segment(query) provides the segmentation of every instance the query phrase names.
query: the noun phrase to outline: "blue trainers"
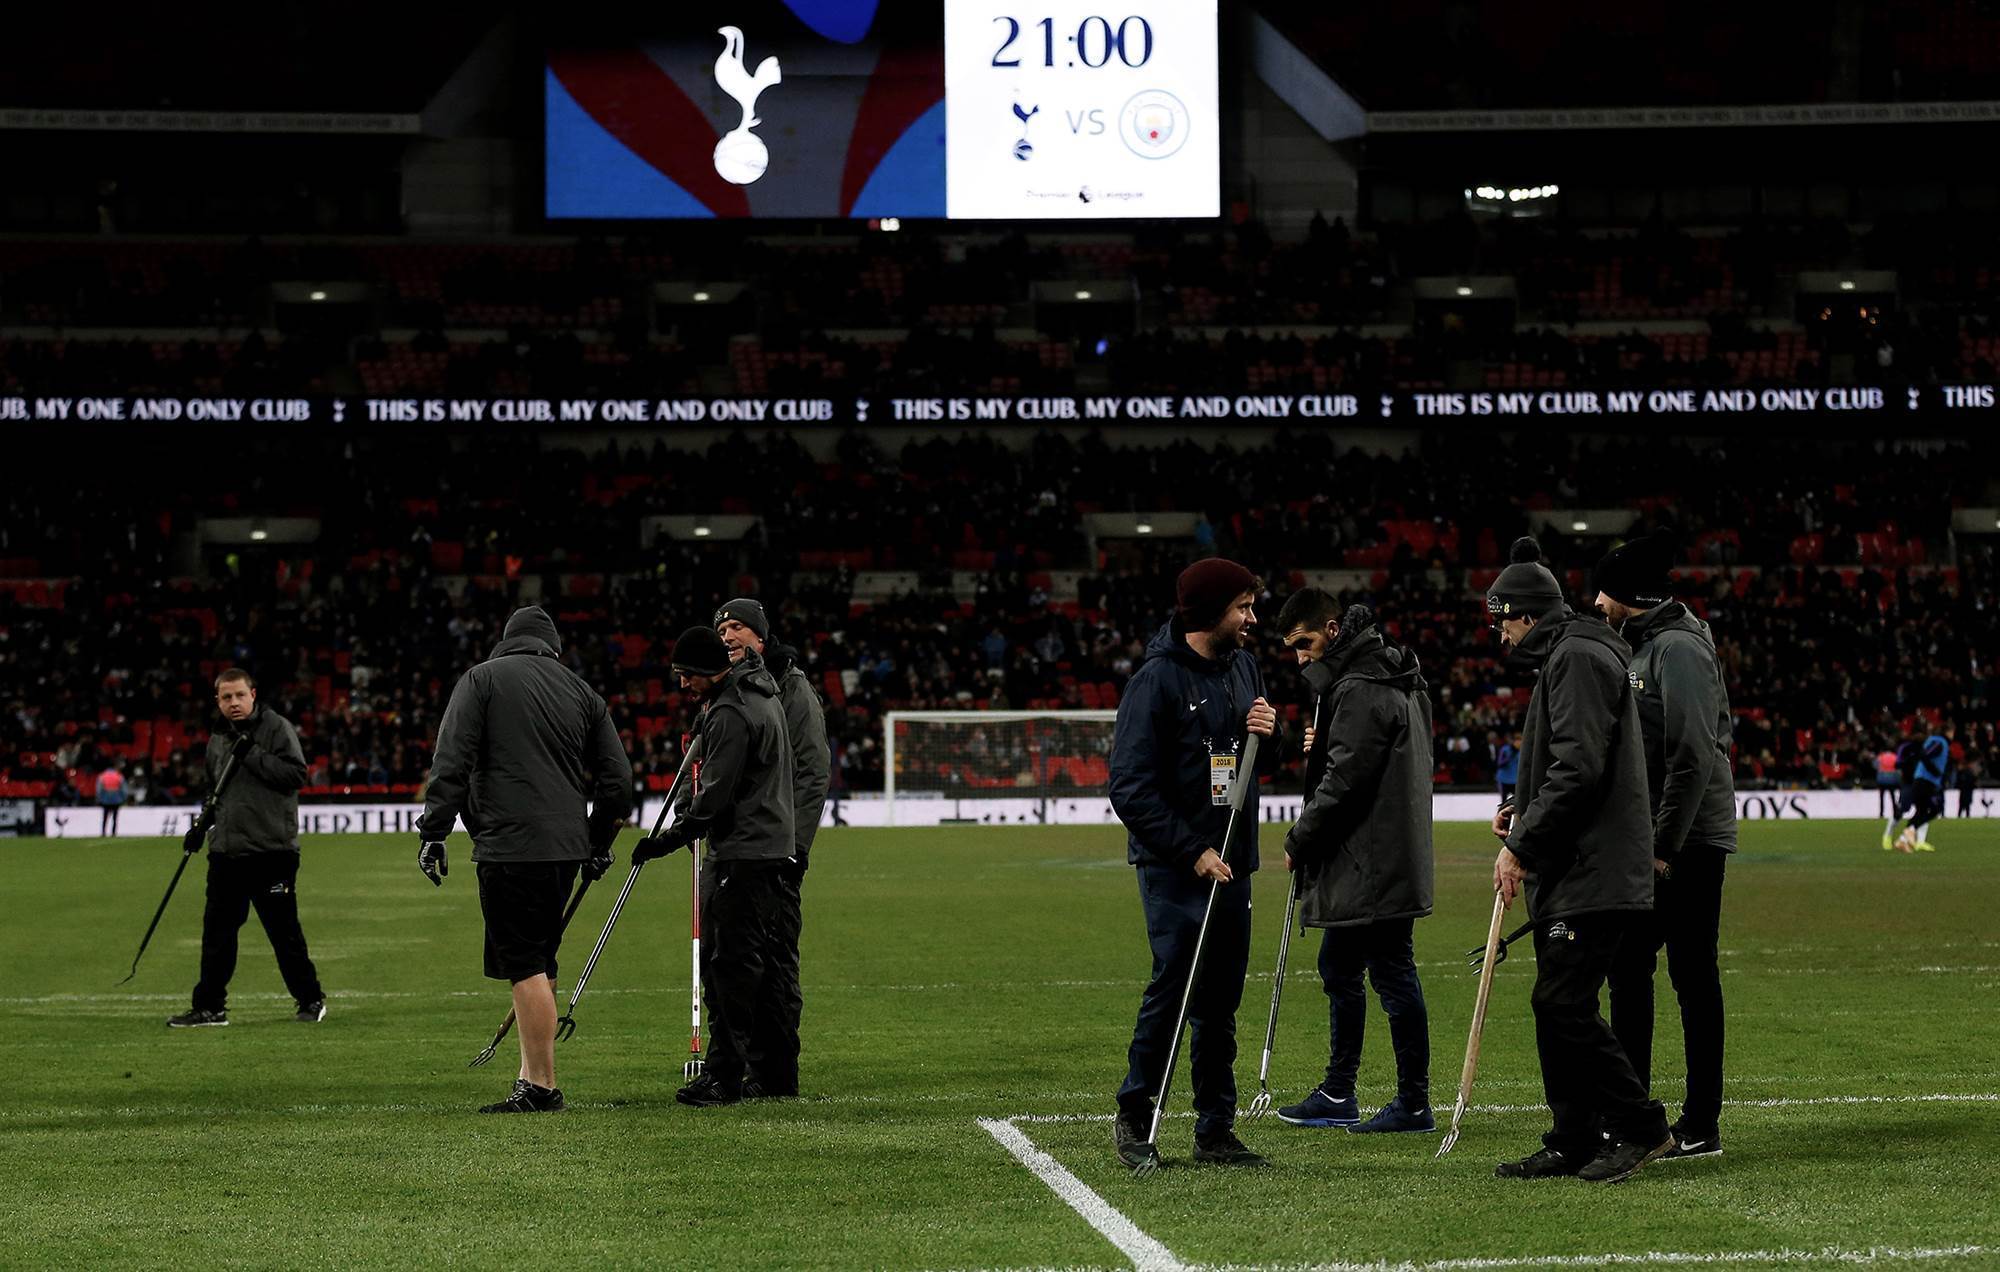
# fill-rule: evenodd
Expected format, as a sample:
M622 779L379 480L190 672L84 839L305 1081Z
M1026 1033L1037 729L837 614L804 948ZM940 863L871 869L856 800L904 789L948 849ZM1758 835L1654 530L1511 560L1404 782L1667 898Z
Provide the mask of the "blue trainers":
M1296 1104L1277 1110L1280 1120L1292 1125L1317 1128L1353 1126L1360 1121L1358 1101L1352 1096L1338 1099L1327 1094L1323 1088L1316 1087L1305 1099Z
M1432 1111L1426 1103L1413 1109L1408 1107L1402 1097L1398 1096L1380 1109L1375 1115L1363 1123L1349 1128L1350 1134L1387 1133L1434 1133L1437 1128Z

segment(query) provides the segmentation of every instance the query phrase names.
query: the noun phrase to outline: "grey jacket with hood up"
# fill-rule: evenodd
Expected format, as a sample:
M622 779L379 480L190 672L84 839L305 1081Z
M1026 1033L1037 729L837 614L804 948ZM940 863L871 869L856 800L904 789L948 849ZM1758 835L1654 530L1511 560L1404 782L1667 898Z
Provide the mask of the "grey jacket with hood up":
M420 832L424 840L444 840L461 814L474 842L474 862L578 861L609 845L633 803L632 769L604 700L560 660L561 643L553 622L540 607L526 607L512 615L490 657L467 672L455 686L439 729Z
M1653 854L1670 862L1686 845L1735 851L1737 825L1730 755L1732 737L1727 689L1709 627L1676 601L1629 618L1620 634L1633 648L1628 674L1638 701L1653 817Z

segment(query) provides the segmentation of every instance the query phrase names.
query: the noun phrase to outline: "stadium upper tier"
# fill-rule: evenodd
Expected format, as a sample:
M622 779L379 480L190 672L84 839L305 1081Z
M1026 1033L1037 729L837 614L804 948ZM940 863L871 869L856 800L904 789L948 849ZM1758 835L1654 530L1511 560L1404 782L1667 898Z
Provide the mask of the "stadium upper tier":
M550 394L1140 391L1198 383L1218 391L1659 386L1885 385L1992 378L1998 235L1979 217L1882 222L1862 230L1823 222L1692 232L1657 226L1627 231L1525 223L1395 226L1367 236L1324 222L1299 242L1272 242L1253 222L1223 234L1155 229L1136 234L1049 238L905 231L796 239L723 235L699 250L640 238L433 243L396 239L234 241L16 237L0 240L0 390Z

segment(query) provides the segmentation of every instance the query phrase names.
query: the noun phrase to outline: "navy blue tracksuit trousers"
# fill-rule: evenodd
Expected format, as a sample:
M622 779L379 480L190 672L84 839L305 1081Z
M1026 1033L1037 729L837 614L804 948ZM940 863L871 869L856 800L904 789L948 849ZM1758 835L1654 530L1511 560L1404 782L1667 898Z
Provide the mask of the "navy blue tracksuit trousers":
M1151 978L1145 990L1128 1055L1128 1073L1116 1097L1122 1113L1142 1122L1150 1119L1212 885L1188 869L1146 863L1136 868L1153 962ZM1238 1101L1233 1069L1236 1054L1235 1017L1242 996L1250 948L1252 876L1240 873L1234 881L1218 888L1199 980L1190 1005L1188 1059L1197 1136L1204 1137L1232 1127Z

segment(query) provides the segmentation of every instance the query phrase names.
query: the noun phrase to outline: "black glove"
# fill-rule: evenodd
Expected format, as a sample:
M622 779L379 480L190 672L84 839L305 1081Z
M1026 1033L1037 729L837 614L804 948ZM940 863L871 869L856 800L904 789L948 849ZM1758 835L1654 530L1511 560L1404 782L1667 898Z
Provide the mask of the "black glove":
M644 837L635 847L632 859L635 865L667 856L683 847L690 846L696 836L677 825L660 835Z
M253 744L252 737L248 733L238 734L232 749L233 758L240 762L252 748Z
M418 859L419 869L437 886L441 886L444 878L448 873L448 859L445 842L441 841L425 841L421 844Z
M614 863L614 857L610 849L606 848L594 850L592 855L582 863L581 872L586 881L595 882L603 878L611 869Z
M191 855L200 852L204 844L206 829L198 823L190 829L183 838L182 844L184 853Z

